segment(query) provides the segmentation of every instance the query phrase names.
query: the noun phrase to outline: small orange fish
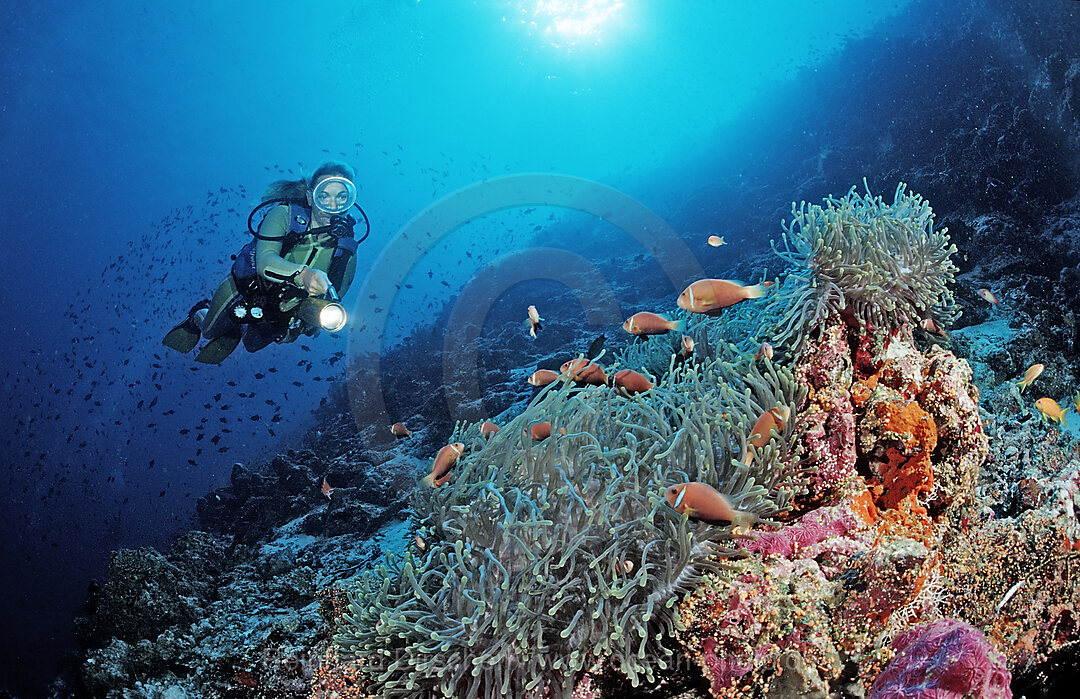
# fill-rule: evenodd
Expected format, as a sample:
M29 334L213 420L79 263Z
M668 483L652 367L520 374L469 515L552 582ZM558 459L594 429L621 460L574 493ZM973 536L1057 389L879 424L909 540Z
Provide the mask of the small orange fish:
M684 334L681 339L681 347L680 352L684 357L688 357L693 354L695 345L693 338Z
M920 328L929 333L939 336L948 337L948 333L931 317L928 317L921 320L918 324Z
M708 484L697 482L691 482L674 485L666 489L664 496L669 505L680 514L686 514L695 519L710 521L730 521L736 526L749 525L757 521L758 517L752 513L735 510L724 496Z
M426 543L422 537L418 533L414 540L417 547L420 551L424 551L426 548Z
M651 390L654 386L645 376L635 371L627 369L624 369L617 372L612 379L611 385L621 394L626 396Z
M707 240L708 244L713 247L718 247L726 244L723 236L710 235Z
M551 435L552 431L552 426L550 422L545 421L532 425L526 433L529 437L535 441L540 441L545 439Z
M574 381L578 383L582 383L592 385L607 385L608 379L601 366L581 357L567 362L561 366L560 371Z
M992 292L985 288L980 288L978 291L978 295L983 299L992 305L997 306L999 302L995 295Z
M398 438L402 438L410 436L410 432L403 423L398 422L391 425L390 430L393 435Z
M533 373L528 379L528 383L534 386L541 387L551 384L560 378L561 374L552 370L546 369L540 369Z
M1044 365L1040 363L1037 363L1030 366L1026 371L1022 380L1018 382L1021 392L1026 391L1026 388L1044 371Z
M759 352L754 355L755 360L764 357L772 361L774 354L774 348L767 342L763 342L759 351Z
M1043 416L1044 420L1056 420L1065 426L1065 419L1068 408L1062 409L1060 405L1052 399L1044 396L1036 401L1036 407Z
M695 313L711 313L748 299L758 298L764 295L769 283L750 286L744 286L732 281L716 279L702 279L691 284L680 294L677 303L680 308Z
M494 423L490 421L485 421L479 426L480 435L486 439L499 432L500 428Z
M321 487L321 492L327 499L331 499L331 495L335 488L331 488L324 476Z
M450 471L464 451L464 443L452 443L441 448L434 459L431 473L421 481L430 487L438 487L447 481L452 475Z
M626 574L630 574L634 569L634 562L631 560L623 560L620 567L622 571Z
M681 332L685 326L685 320L673 321L657 314L648 312L639 312L627 319L622 326L625 331L636 336L643 336L665 334L673 330Z
M743 464L750 465L753 460L752 446L759 450L765 447L771 439L771 431L775 429L777 433L782 434L792 412L788 406L778 406L762 414L752 428L747 440L747 445L743 460Z
M538 331L542 330L542 326L541 324L544 319L540 316L535 306L533 305L529 305L527 311L528 315L529 333L530 337L535 339Z

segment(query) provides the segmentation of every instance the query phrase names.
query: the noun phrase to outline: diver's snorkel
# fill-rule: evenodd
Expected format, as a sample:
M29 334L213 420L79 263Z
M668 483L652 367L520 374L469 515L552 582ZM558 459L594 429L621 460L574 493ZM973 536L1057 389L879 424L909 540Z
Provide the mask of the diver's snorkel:
M301 302L297 310L297 316L310 326L321 328L332 333L337 332L345 327L347 320L347 315L343 306L338 302L339 298L332 284L325 295L330 298L316 297L308 297Z

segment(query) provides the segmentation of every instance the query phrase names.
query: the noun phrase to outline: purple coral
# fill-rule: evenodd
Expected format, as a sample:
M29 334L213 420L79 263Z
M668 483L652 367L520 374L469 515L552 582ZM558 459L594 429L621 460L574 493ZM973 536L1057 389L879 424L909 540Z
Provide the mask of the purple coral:
M967 697L974 699L1010 699L1012 695L1010 687L1011 675L1001 654L992 647L982 632L962 620L954 619L943 619L915 627L897 636L893 645L898 654L873 683L869 699L949 699Z

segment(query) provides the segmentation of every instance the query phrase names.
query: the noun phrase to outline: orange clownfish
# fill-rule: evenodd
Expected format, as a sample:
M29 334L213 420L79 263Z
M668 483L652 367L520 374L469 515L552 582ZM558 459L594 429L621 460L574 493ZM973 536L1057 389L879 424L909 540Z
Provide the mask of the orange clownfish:
M486 439L489 438L501 430L496 424L491 421L485 421L479 427L480 435Z
M673 330L681 332L685 326L685 320L673 321L657 314L648 312L639 312L627 319L622 326L625 331L636 336L643 336L665 334Z
M627 369L624 369L617 372L612 379L611 386L623 395L630 395L650 390L655 386L645 376L635 371Z
M925 331L934 335L944 337L948 337L949 335L932 317L928 317L919 321L918 326Z
M743 463L747 465L751 464L753 460L753 452L751 446L759 450L765 447L771 439L771 431L775 429L777 433L782 434L791 414L790 406L777 406L761 415L755 423L747 440L747 446L743 458Z
M545 421L533 425L525 432L533 441L540 441L545 439L551 435L552 431L552 426L550 422Z
M767 342L763 342L759 351L759 352L754 355L755 360L764 357L772 361L774 354L774 349L771 344Z
M574 381L578 383L582 383L592 385L606 385L608 382L607 376L600 365L583 358L579 358L566 362L561 366L560 371Z
M695 313L710 313L733 305L744 300L758 298L764 295L771 281L757 285L745 286L732 281L716 279L703 279L690 284L678 297L677 303L680 308Z
M680 352L682 356L687 357L691 356L694 352L695 344L693 338L687 335L683 335L681 339L681 345Z
M390 428L391 433L396 437L400 439L406 437L410 436L410 432L403 423L399 422L395 422Z
M541 387L548 385L552 383L560 378L560 373L549 369L539 369L527 378L528 383L534 386Z
M1040 363L1037 363L1030 366L1026 371L1022 380L1018 382L1021 392L1024 392L1029 385L1041 374L1044 369L1044 365Z
M431 473L421 481L430 487L438 487L447 481L452 475L450 471L464 451L464 443L452 443L441 448L434 459Z
M674 485L666 489L664 496L669 505L680 514L685 514L696 519L710 521L730 521L736 526L750 525L760 519L752 513L735 510L724 496L708 484L697 482L690 482Z

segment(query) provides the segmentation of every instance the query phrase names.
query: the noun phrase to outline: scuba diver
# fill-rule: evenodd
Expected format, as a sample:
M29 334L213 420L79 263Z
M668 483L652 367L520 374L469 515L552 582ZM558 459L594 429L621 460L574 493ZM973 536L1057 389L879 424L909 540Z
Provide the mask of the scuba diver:
M202 338L208 341L194 358L200 363L220 364L242 340L247 351L254 352L272 343L289 343L304 335L316 335L321 328L334 333L345 327L346 313L337 301L347 291L355 272L356 246L370 234L370 222L356 201L355 175L350 165L331 161L320 166L308 179L276 181L268 188L267 197L248 216L248 231L255 237L235 257L230 274L223 280L210 300L202 299L190 309L186 318L167 333L162 344L181 352L191 352ZM354 238L355 219L348 212L356 207L368 229L359 240ZM251 224L257 212L277 203L262 219L257 231Z

